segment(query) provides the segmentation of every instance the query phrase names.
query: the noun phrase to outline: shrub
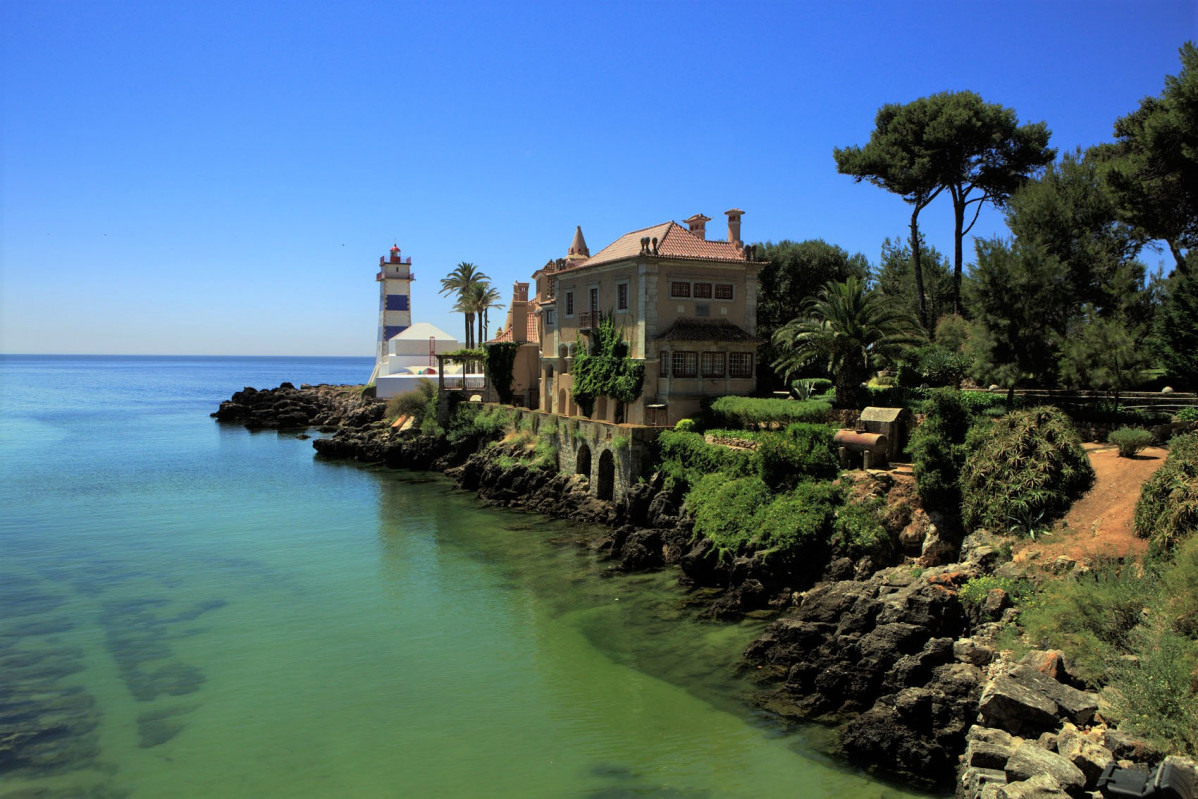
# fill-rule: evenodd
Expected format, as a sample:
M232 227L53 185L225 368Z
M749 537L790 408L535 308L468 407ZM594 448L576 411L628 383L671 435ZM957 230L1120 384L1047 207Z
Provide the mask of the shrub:
M499 405L484 405L480 403L463 403L459 405L452 416L447 436L448 440L454 444L471 437L479 441L491 441L500 439L507 429L515 424L518 411Z
M431 402L432 406L436 411L437 388L431 380L418 380L412 391L396 394L387 400L386 418L390 423L402 416L410 416L413 420L413 425L419 427Z
M960 493L959 476L967 455L966 437L970 427L970 415L961 392L951 389L938 389L931 392L923 407L926 418L913 432L908 448L911 454L917 489L925 505L955 515L960 507Z
M694 535L711 540L722 557L735 554L743 548L757 532L756 520L759 510L771 501L771 493L766 484L756 477L743 477L729 480L725 474L712 473L703 477L687 495L685 502L695 517Z
M1122 427L1112 431L1108 435L1108 442L1114 444L1118 447L1118 457L1130 458L1153 442L1154 436L1150 431L1142 429L1126 427Z
M832 430L825 425L796 423L787 427L784 434L759 435L757 450L758 475L775 491L792 487L804 478L827 479L834 478L838 471L837 460L832 451Z
M866 503L849 503L840 508L836 515L832 545L834 553L838 556L855 559L868 555L882 561L888 560L894 552L894 540L881 520L879 513L882 502L879 498L877 501Z
M711 406L711 413L716 421L716 426L735 427L750 429L776 424L783 425L795 422L821 423L826 421L831 410L831 404L821 400L798 401L783 399L726 396L715 400Z
M1023 411L1015 411L988 424L978 436L978 446L967 455L961 474L962 519L969 529L984 527L993 531L1005 529L1029 532L1058 518L1094 483L1094 472L1077 434L1066 416L1055 408L1043 406Z
M985 602L991 590L999 589L1003 591L1016 603L1020 602L1028 593L1029 587L1026 581L1019 581L1009 578L989 574L971 578L961 588L958 595L961 602L967 605L979 605Z
M1034 602L1024 609L1020 617L1020 624L1032 646L1040 648L1060 648L1069 655L1070 672L1091 686L1098 686L1105 680L1111 667L1122 656L1133 651L1133 630L1141 620L1146 606L1157 589L1155 574L1127 563L1110 562L1077 577L1047 580L1042 586Z
M836 505L840 500L839 491L831 483L807 482L798 485L793 492L778 496L762 508L756 518L748 521L753 529L747 539L759 548L794 565L810 569L819 568L825 561L831 535Z
M678 432L698 432L698 426L695 420L688 418L677 421L674 430Z
M1198 421L1198 407L1187 407L1179 410L1172 417L1175 422L1189 422Z
M1150 551L1157 555L1167 553L1180 541L1192 536L1198 528L1198 433L1190 433L1173 439L1170 444L1170 451L1163 466L1145 482L1135 510L1134 523L1136 535L1150 540Z
M692 486L704 475L720 473L727 477L744 477L757 473L756 452L732 449L707 443L701 434L688 432L664 431L658 436L657 445L660 462L664 471L677 479L682 479Z

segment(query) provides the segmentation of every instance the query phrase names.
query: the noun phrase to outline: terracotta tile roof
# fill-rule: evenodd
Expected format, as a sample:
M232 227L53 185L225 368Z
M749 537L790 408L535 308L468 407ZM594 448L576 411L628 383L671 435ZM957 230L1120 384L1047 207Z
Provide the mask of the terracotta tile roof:
M746 262L744 251L731 242L707 240L700 238L676 222L671 221L625 234L587 260L572 268L581 268L638 256L641 251L641 238L658 238L658 257Z
M657 340L691 342L741 342L751 343L760 341L740 327L722 319L679 318L668 328L657 336Z

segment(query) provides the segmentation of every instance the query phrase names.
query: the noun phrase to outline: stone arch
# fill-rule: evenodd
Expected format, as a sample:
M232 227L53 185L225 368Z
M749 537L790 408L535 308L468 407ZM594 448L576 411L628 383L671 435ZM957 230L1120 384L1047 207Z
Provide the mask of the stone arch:
M612 451L605 447L600 454L598 465L597 498L604 500L612 500L614 495L615 473L615 461Z
M582 442L579 446L576 457L576 473L590 477L591 471L591 451L589 446L586 442Z
M568 411L568 396L567 391L564 387L559 389L557 399L556 413L566 416L570 415Z

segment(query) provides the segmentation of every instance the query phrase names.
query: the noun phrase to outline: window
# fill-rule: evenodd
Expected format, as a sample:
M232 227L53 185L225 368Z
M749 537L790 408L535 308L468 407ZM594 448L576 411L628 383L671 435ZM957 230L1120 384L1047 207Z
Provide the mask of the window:
M697 303L695 306L695 316L699 318L706 318L710 317L710 305L706 303Z
M701 371L703 376L715 378L724 377L725 373L725 353L721 352L703 352L701 356Z
M753 377L754 354L750 353L734 353L729 353L729 376L735 378L749 378Z
M589 297L590 307L589 309L592 314L598 313L599 309L599 287L591 287L589 290Z
M720 300L732 300L734 296L734 288L733 284L715 284L714 289L714 298Z
M617 302L616 306L618 311L628 311L628 283L618 283L616 287L617 295Z
M567 291L565 301L566 301L565 316L570 317L574 316L574 295L573 291Z
M543 323L546 329L552 329L555 324L555 311L552 309L546 309L543 313Z
M693 296L697 299L710 299L712 296L712 283L693 283Z
M671 298L689 298L691 295L691 283L683 281L672 281L671 284L670 294Z
M662 351L659 353L660 367L660 377L670 377L670 353L667 351Z
M674 377L684 378L687 377L696 377L698 372L698 362L697 353L693 352L674 352L672 356L672 372Z

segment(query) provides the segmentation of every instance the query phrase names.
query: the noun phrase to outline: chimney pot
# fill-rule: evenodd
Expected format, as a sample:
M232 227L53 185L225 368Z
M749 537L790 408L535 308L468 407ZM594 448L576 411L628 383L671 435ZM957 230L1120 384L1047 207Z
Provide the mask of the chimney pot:
M699 213L683 221L688 225L689 231L701 239L705 240L705 223L711 219Z
M741 239L741 217L745 212L739 209L734 208L725 212L728 218L728 242L736 244L739 247L744 245Z

